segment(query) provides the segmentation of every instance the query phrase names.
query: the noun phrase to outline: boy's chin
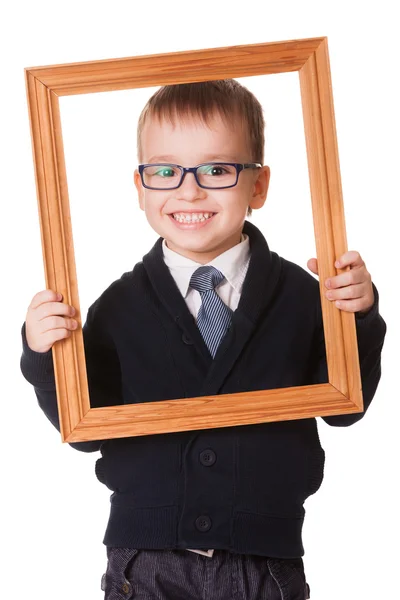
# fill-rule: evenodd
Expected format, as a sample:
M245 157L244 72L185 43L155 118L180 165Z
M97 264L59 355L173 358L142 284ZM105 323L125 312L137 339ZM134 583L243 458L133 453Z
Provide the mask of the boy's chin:
M187 239L182 243L177 243L171 240L165 239L166 243L169 248L181 254L186 252L200 255L215 254L217 255L236 245L240 240L234 240L215 239L202 242L198 240L191 239Z
M215 249L216 245L210 244L201 244L191 243L181 244L177 244L166 239L166 243L169 248L172 249L187 250L193 252L206 252L211 251Z

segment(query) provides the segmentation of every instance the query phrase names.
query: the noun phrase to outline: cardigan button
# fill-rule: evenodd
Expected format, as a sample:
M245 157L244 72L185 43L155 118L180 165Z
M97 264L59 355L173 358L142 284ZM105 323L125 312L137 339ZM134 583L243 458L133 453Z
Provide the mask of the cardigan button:
M214 451L210 449L209 449L202 451L199 456L200 463L205 466L207 467L211 466L215 463L216 459L216 455Z
M211 524L212 524L211 520L208 516L204 515L203 515L199 517L198 517L195 522L196 528L200 531L204 532L207 531L211 528Z
M183 332L182 339L185 344L192 345L193 343L193 341L184 333Z
M130 584L126 581L122 586L122 592L125 594L129 594L130 590Z

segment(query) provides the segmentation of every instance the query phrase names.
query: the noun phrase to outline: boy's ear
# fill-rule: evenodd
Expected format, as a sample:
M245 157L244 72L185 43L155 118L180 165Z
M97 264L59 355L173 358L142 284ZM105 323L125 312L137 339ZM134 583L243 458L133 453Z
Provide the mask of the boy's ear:
M144 204L144 190L142 184L140 175L137 168L136 170L135 168L134 175L134 183L138 193L138 197L139 203L141 210L145 211Z
M256 209L261 208L265 203L268 191L270 179L270 170L269 166L265 165L258 171L258 177L254 184L253 193L252 197L249 204L250 207Z

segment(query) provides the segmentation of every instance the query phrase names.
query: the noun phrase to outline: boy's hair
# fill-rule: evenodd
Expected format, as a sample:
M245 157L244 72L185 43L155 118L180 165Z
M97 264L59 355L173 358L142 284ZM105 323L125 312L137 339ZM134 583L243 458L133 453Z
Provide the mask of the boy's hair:
M185 118L189 116L194 116L199 118L207 125L216 112L230 126L235 118L244 125L244 129L247 133L251 154L248 158L248 162L258 162L264 165L264 147L265 139L264 134L265 124L262 105L249 90L234 79L219 80L172 85L167 85L158 89L148 101L140 114L137 131L137 153L140 163L142 162L141 145L141 136L145 122L149 118L168 119L172 124L177 117ZM247 216L252 214L252 209L248 207Z

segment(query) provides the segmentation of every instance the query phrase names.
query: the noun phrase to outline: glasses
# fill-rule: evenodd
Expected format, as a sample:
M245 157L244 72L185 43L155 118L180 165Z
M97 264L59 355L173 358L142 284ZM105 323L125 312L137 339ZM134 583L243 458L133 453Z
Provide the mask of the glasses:
M197 183L201 188L212 189L222 189L234 187L237 183L240 172L245 169L261 168L263 166L259 163L227 163L211 162L201 164L194 167L185 167L174 164L140 164L138 168L141 178L143 186L149 189L158 190L169 190L179 188L187 172L194 174Z

